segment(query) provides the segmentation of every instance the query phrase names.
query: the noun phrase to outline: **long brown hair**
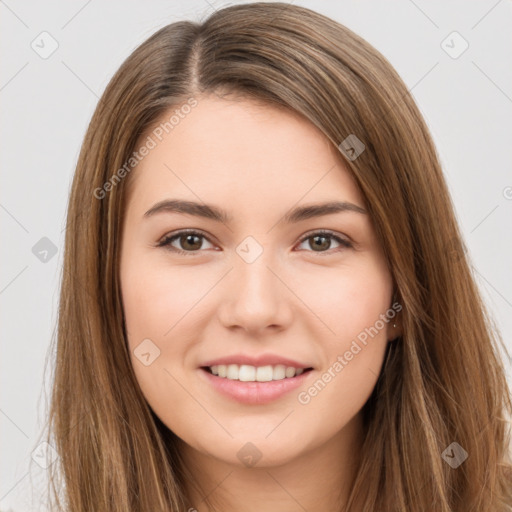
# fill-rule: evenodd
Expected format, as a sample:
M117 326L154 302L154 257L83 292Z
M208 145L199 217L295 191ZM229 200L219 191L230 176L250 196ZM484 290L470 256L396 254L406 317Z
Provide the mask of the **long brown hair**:
M365 511L512 511L512 484L509 428L512 402L498 348L506 349L478 291L436 151L427 126L401 78L386 59L367 42L342 25L308 9L283 3L253 3L220 9L202 23L176 22L159 29L127 58L108 85L91 120L78 160L69 202L48 439L61 458L50 467L52 488L59 509L75 512L179 511L188 509L184 483L187 476L174 437L150 409L137 384L128 354L118 271L120 240L127 186L137 171L131 160L143 135L172 107L189 104L208 94L232 94L295 111L319 128L336 147L353 134L366 148L355 160L340 150L340 154L362 191L391 271L401 309L402 336L393 344L372 396L364 406L365 438L358 469L346 510L356 512L353 504L361 502ZM468 458L455 469L446 462L446 453L453 457L454 441L464 449Z

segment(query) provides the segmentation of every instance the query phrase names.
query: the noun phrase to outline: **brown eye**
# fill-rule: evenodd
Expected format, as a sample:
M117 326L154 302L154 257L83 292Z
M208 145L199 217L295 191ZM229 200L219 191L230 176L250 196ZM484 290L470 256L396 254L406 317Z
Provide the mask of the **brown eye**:
M183 231L172 235L167 236L157 245L165 247L172 251L183 254L191 255L189 253L200 252L204 241L208 239L203 235L196 231ZM178 247L175 246L174 243L178 243Z
M203 248L203 241L210 243L205 235L197 231L188 230L165 236L158 244L159 247L165 247L169 250L180 254L189 255L193 255L193 253L200 253ZM338 236L328 231L319 231L302 238L301 245L307 242L311 252L322 253L328 253L337 252L343 248L349 248L353 246L349 241ZM331 251L333 241L339 245Z
M333 239L337 243L342 247L349 248L353 246L349 241L339 237L332 233L327 231L319 231L321 232L316 232L307 236L302 239L301 244L305 242L309 241L308 246L313 250L309 252L318 252L322 253L326 252L331 248Z

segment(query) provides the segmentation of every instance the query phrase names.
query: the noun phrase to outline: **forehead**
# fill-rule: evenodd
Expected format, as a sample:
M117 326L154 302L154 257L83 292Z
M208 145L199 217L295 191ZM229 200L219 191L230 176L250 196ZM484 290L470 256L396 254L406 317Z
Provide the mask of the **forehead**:
M248 212L256 213L265 198L265 208L292 206L302 200L347 200L363 205L364 201L356 184L337 149L318 128L298 114L288 110L244 99L231 100L209 96L198 98L196 107L175 118L175 124L166 123L179 106L169 109L140 140L153 139L154 146L132 172L134 180L131 186L129 203L138 209L169 196L216 202L226 207L238 205Z

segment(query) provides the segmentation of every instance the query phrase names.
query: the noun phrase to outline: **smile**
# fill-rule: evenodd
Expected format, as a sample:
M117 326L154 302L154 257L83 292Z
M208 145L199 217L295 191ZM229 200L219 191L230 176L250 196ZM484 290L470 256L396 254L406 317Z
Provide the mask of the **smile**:
M305 383L312 373L312 368L300 369L281 365L257 367L246 365L232 365L221 365L210 367L203 367L199 369L201 378L206 379L207 383L217 392L222 395L243 404L254 405L263 405L279 399ZM258 376L268 380L257 380ZM268 379L272 370L272 378ZM273 378L275 371L277 379ZM212 370L216 370L216 375ZM222 376L225 372L226 376Z

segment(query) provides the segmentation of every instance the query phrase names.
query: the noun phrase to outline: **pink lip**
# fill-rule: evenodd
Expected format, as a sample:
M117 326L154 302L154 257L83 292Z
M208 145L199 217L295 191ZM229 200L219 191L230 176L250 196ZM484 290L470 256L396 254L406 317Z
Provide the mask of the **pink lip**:
M227 356L213 360L207 361L200 365L202 367L210 367L216 365L227 365L232 364L258 366L272 365L272 366L281 364L287 366L304 369L313 367L313 365L308 363L301 363L291 359L286 358L273 354L265 354L258 356L250 356L242 354L236 354L231 356Z
M204 368L199 368L200 374L220 393L240 403L254 405L259 405L268 403L279 398L300 386L308 378L312 371L308 371L292 378L287 378L280 380L264 382L247 382L227 379L212 374ZM291 363L290 366L295 366Z

